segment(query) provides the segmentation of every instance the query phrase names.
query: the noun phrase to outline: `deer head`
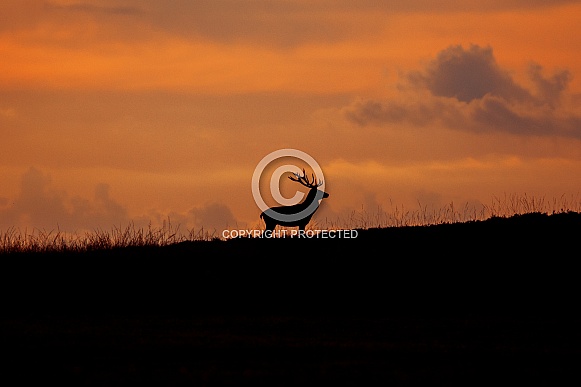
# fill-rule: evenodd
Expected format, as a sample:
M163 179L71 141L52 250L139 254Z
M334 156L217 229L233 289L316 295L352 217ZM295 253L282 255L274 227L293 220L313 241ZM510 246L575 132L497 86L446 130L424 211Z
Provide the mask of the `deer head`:
M304 201L303 205L308 205L315 200L320 199L326 198L330 195L323 191L318 189L322 184L323 186L323 181L318 181L313 172L311 175L311 179L308 178L304 169L303 170L303 174L293 173L294 176L287 177L292 181L298 182L302 185L306 187L310 190L305 201Z

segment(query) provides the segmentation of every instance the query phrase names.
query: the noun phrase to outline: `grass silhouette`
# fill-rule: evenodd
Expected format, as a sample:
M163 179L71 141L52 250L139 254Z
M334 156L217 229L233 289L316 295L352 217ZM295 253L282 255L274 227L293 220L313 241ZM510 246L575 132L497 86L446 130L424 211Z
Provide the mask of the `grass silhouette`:
M581 212L581 198L579 194L570 196L562 195L558 198L547 199L545 196L537 197L524 194L505 194L501 197L493 196L490 205L465 203L458 207L453 201L442 207L429 207L418 200L417 207L409 208L391 203L389 210L379 207L374 210L362 208L358 211L353 210L346 219L325 219L320 225L325 229L334 229L355 228L359 229L434 225L463 222L480 221L495 217L507 217L529 213L537 213L554 214L566 212Z
M55 253L83 252L99 250L108 250L135 247L161 247L187 241L208 241L214 239L214 233L210 233L202 228L189 230L186 234L180 232L179 226L175 226L168 220L159 227L155 227L150 224L146 229L137 227L133 223L129 223L126 227L116 226L109 230L97 229L92 232L86 232L81 234L62 232L58 229L49 231L34 229L30 232L12 227L0 235L0 254L19 253Z
M313 218L306 230L331 230L410 227L411 226L425 226L482 221L492 218L503 218L530 213L553 214L572 212L581 213L581 198L578 194L549 199L526 195L506 194L501 197L494 197L489 205L475 205L467 203L458 207L452 202L445 206L437 208L431 208L418 202L417 208L408 208L391 204L389 211L379 207L374 211L363 208L358 211L352 211L346 218L328 219ZM133 222L124 227L116 226L110 230L98 229L80 234L63 232L57 229L48 231L36 229L22 231L14 227L10 228L5 231L0 230L0 254L20 253L67 252L81 252L140 247L161 247L184 242L211 241L220 239L215 230L209 230L202 228L183 231L168 219L158 227L150 225L146 228L137 227ZM264 224L259 223L249 229L256 230L264 230ZM293 230L278 225L275 230Z

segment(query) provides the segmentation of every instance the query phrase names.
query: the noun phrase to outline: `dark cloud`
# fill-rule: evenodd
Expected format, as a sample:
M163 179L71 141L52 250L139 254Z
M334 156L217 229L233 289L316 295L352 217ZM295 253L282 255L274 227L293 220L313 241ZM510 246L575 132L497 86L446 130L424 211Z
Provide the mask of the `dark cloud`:
M450 119L459 119L458 114L455 114L455 110L448 101L435 100L430 103L415 101L406 103L398 101L359 100L344 109L345 116L351 121L361 126L370 124L393 123L400 123L407 122L419 126L423 126L445 118L444 117L451 115Z
M529 66L529 76L536 86L540 99L554 108L559 103L562 95L572 77L569 71L565 70L556 73L551 77L547 79L542 74L542 66L534 63Z
M464 102L469 102L483 97L487 94L497 95L505 98L522 100L531 98L529 92L516 84L508 73L502 70L496 62L490 47L482 48L473 44L466 50L460 46L452 46L440 52L435 60L430 63L424 72L413 72L407 75L408 80L416 87L426 87L434 96L452 97Z
M510 133L518 135L559 136L571 137L581 139L581 116L578 111L567 110L560 102L572 77L568 71L562 70L549 77L543 75L542 67L537 64L530 65L528 76L536 90L530 90L516 83L510 74L499 66L494 57L491 48L474 45L466 49L460 46L449 47L438 54L423 71L415 71L403 76L402 98L397 100L380 101L372 100L359 100L343 110L347 119L361 126L371 124L406 123L418 126L440 124L453 129L477 132L489 132L494 131Z

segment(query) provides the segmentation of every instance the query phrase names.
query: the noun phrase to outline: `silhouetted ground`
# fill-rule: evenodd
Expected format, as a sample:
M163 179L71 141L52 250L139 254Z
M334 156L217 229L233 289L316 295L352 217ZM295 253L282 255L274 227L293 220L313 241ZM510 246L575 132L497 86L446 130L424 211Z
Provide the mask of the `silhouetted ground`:
M468 223L418 227L360 230L356 239L250 239L182 243L160 248L133 248L72 254L21 254L1 256L3 318L0 345L5 359L2 368L22 381L55 381L77 385L126 385L152 381L159 385L298 385L307 382L329 385L468 385L513 384L556 385L572 377L578 382L578 360L581 354L578 309L580 289L577 246L581 229L581 215L574 213L551 215L533 214Z

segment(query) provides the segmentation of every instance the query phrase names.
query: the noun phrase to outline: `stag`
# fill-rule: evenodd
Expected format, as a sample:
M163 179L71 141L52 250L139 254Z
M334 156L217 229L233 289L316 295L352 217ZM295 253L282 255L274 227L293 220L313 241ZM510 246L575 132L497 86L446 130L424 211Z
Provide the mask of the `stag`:
M318 189L323 183L323 181L318 182L313 173L310 181L303 168L303 174L295 173L287 178L293 181L297 182L308 188L309 192L303 202L289 206L272 207L262 212L260 216L265 222L266 230L273 231L277 224L282 226L291 227L299 226L299 230L304 230L306 226L309 222L315 211L318 209L320 200L329 196L329 194L323 191Z

